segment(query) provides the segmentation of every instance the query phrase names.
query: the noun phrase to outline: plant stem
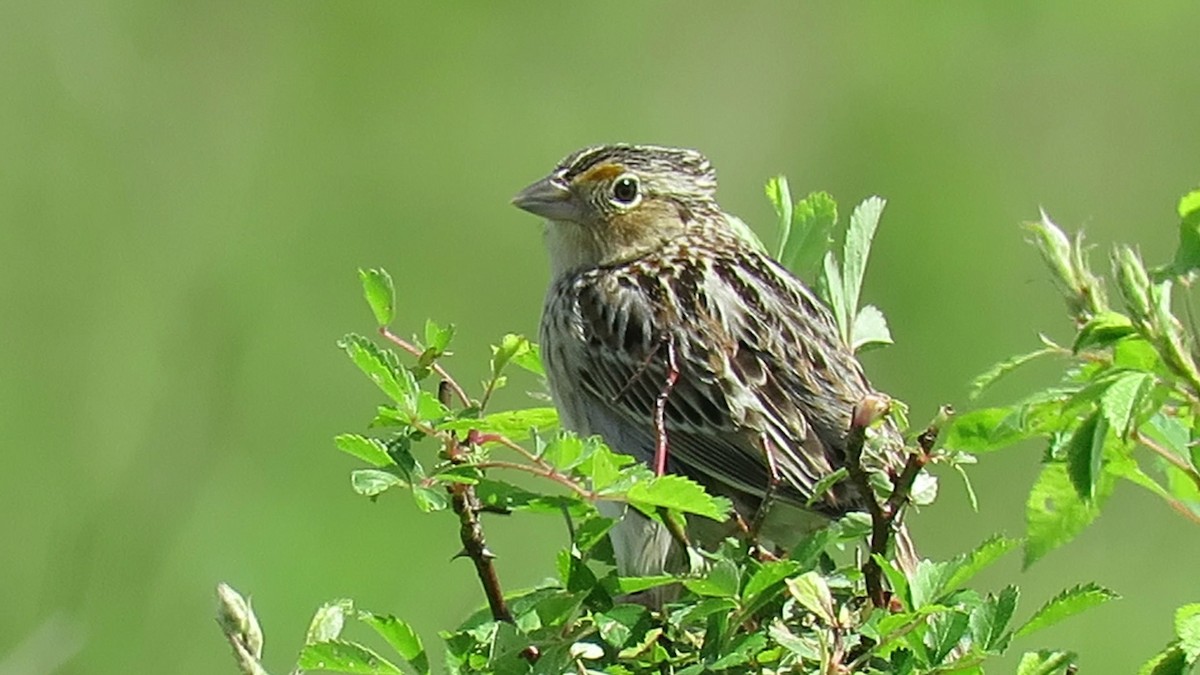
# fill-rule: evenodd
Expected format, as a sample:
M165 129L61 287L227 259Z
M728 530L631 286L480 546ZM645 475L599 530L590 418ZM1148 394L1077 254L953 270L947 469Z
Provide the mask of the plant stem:
M451 375L439 364L435 362L430 366L452 389L464 407L469 407L473 404L465 391ZM386 326L379 329L380 335L410 354L418 357L422 355L422 351L413 344L394 334Z

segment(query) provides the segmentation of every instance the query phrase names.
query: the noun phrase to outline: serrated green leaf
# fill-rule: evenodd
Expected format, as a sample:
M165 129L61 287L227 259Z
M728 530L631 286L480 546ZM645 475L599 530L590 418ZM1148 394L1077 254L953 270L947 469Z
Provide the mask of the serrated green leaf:
M339 599L322 605L314 614L306 634L306 644L324 642L337 639L340 635L343 628L346 615L353 610L353 602L348 599Z
M785 583L790 593L800 604L813 613L827 625L833 624L836 616L831 592L824 578L817 571L809 571L797 577L786 579Z
M1016 608L1019 592L1016 586L1009 585L996 596L989 594L984 600L971 614L971 631L975 645L986 651L997 653L1005 650L1012 634L1005 631Z
M1101 410L1117 437L1123 439L1127 437L1137 408L1153 383L1153 378L1149 374L1141 372L1130 372L1122 375L1107 388L1101 398L1100 404Z
M969 615L958 610L934 615L930 618L926 635L926 644L930 650L930 662L937 664L945 660L947 656L959 643L969 628Z
M872 558L880 568L892 591L895 598L899 600L903 608L909 611L914 611L914 601L908 578L887 559L877 554L872 554Z
M362 469L351 472L351 479L352 487L356 493L370 497L374 497L395 486L406 486L406 481L398 476L386 471L375 469Z
M751 609L762 601L768 600L777 594L770 590L783 591L782 581L786 578L796 574L803 569L802 564L795 560L779 560L764 563L750 578L742 594L744 606Z
M394 289L392 280L387 271L381 268L377 269L365 269L359 268L359 274L363 289L364 295L379 325L384 327L392 322L394 311Z
M742 635L735 639L729 649L718 658L705 668L705 670L719 671L729 669L749 663L752 657L766 646L767 637L761 633L751 633Z
M1163 650L1142 665L1138 671L1138 675L1188 675L1192 670L1183 651L1176 642L1172 642Z
M1076 586L1061 593L1046 603L1015 632L1015 636L1022 637L1056 624L1071 616L1119 597L1115 592L1093 583L1089 583Z
M382 467L396 465L395 460L388 454L387 449L380 441L355 434L342 434L335 437L335 444L338 449L366 462L376 467Z
M679 582L679 578L672 575L655 575L651 576L625 577L609 576L602 580L603 587L613 595L620 595L637 593L659 587Z
M1021 366L1043 356L1055 353L1057 350L1048 347L1018 355L997 363L974 379L971 383L968 398L974 400L988 388L1005 376L1016 370Z
M558 417L556 409L552 407L539 407L492 413L481 418L448 420L437 425L438 429L464 432L475 430L482 434L496 434L504 436L513 441L524 441L531 437L533 431L544 432L554 430L558 425Z
M681 475L668 474L633 484L625 496L630 504L644 511L652 511L659 507L698 515L718 521L724 521L731 507L730 500L710 495L697 483Z
M427 320L425 324L424 333L425 342L424 346L426 350L430 350L436 354L441 354L445 352L449 345L455 333L455 327L452 323L445 326L441 326L432 320Z
M832 311L839 330L839 335L846 344L850 343L851 317L854 316L854 308L847 305L841 268L832 252L827 252L823 260L823 275L818 286L825 302Z
M882 346L894 343L885 318L882 312L873 305L866 305L859 310L856 316L851 329L851 347L853 352L858 352L869 346Z
M391 615L381 615L364 612L359 614L359 619L371 626L401 657L420 673L429 673L430 669L428 659L420 638L408 623Z
M784 259L784 253L790 235L793 216L793 204L789 185L785 176L780 175L769 179L765 187L766 194L778 217L777 228L780 235L780 242L776 258L787 267L788 263Z
M359 369L365 374L390 398L398 405L400 411L411 416L416 413L416 394L418 390L416 380L410 371L400 366L394 354L387 350L381 349L369 340L359 335L348 334L339 343Z
M334 640L307 644L301 651L297 666L303 669L320 670L361 675L404 675L401 669L367 647L353 642Z
M1157 350L1153 345L1140 336L1135 335L1118 340L1113 346L1113 365L1117 367L1148 372L1164 372L1165 367Z
M698 595L709 597L736 597L740 584L740 574L736 565L731 561L722 559L713 563L701 578L687 579L683 581L683 585L689 590Z
M1080 497L1087 501L1094 499L1096 484L1101 474L1100 468L1103 457L1103 448L1108 432L1108 421L1097 412L1092 412L1076 429L1067 443L1067 471L1072 483Z
M1053 463L1044 467L1030 493L1026 507L1027 535L1023 567L1027 568L1050 551L1072 539L1097 517L1101 500L1097 499L1087 502L1080 498L1063 464Z
M1077 354L1088 349L1100 349L1112 346L1120 340L1137 332L1129 317L1117 312L1106 311L1101 312L1090 318L1077 335L1072 347L1072 351Z
M527 349L519 351L512 356L512 363L523 369L541 377L545 377L545 372L540 353L540 345L529 341Z
M1185 195L1179 202L1178 211L1180 217L1179 232L1179 240L1172 271L1176 274L1182 275L1200 267L1200 190L1195 190Z
M871 196L856 206L851 215L847 231L842 260L846 307L851 317L857 309L863 280L872 242L886 201L878 196Z
M975 453L992 451L1008 446L1036 435L1033 430L1021 427L1021 406L1009 406L974 410L954 417L945 433L943 444L946 449Z
M1003 556L1020 545L1020 540L1008 538L1000 535L995 535L985 541L969 553L957 557L949 562L949 569L943 588L943 593L950 593L960 588L981 571L990 566Z
M848 471L844 466L834 471L823 476L813 485L810 496L806 503L806 507L810 507L815 504L821 502L826 498L828 490L838 483L846 479L848 475Z
M824 192L814 192L794 205L790 212L790 220L787 228L781 230L779 261L800 278L810 281L814 278L823 255L828 251L833 243L833 233L837 219L836 203L830 195Z
M412 493L417 506L424 512L433 512L446 509L448 505L448 499L445 489L414 485L412 488Z
M611 646L618 649L625 647L635 632L642 634L649 625L650 616L646 607L635 604L617 604L607 611L595 614L595 621L601 637Z
M927 560L920 560L909 581L912 605L912 609L919 610L926 605L935 603L938 598L943 595L943 591L954 570L954 563L944 563Z
M540 454L541 458L557 469L564 471L572 469L585 459L585 440L572 433L560 433L551 441L545 447Z
M1200 658L1200 603L1185 604L1176 610L1174 623L1175 633L1179 640L1180 647L1186 655L1189 663L1196 663Z
M1022 657L1017 668L1017 675L1059 675L1066 672L1073 663L1076 655L1072 652L1045 650L1035 652L1026 652Z

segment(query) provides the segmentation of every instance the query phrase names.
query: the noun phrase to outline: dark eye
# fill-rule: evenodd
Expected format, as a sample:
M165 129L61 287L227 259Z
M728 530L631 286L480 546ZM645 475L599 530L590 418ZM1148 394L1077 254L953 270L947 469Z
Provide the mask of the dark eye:
M636 201L639 195L639 185L635 176L627 175L619 178L613 185L613 200L624 205L629 205Z

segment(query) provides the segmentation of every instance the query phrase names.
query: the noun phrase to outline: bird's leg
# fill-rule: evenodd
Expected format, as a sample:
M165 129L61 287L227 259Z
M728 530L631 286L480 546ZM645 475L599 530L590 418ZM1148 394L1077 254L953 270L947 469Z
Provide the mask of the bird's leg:
M757 544L758 536L766 520L768 514L774 502L780 482L779 472L773 449L769 440L764 437L761 442L768 469L768 482L761 501L755 513L751 526L750 533L752 540Z
M668 337L666 342L667 354L667 376L662 390L656 399L655 410L655 424L656 438L654 464L655 476L665 475L668 449L668 439L666 425L666 407L669 396L678 380L680 374L676 359L673 343Z

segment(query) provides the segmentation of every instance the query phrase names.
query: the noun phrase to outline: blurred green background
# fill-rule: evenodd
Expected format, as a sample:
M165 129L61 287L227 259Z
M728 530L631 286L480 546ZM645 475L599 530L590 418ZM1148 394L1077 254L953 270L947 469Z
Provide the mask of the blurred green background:
M459 326L456 368L470 382L484 376L488 343L508 331L534 334L547 273L537 221L507 204L511 195L579 146L608 140L678 144L706 151L721 174L721 202L773 240L773 215L761 189L768 176L786 172L797 194L825 188L848 207L874 192L889 198L864 296L888 312L898 345L865 358L876 384L910 403L918 421L943 402L963 403L968 379L996 360L1035 345L1039 329L1062 339L1071 332L1047 276L1018 226L1044 207L1064 227L1086 227L1101 267L1111 241L1137 241L1151 262L1173 250L1176 199L1200 182L1200 58L1194 46L1200 6L1183 1L1135 5L1008 3L941 4L935 13L890 3L793 6L645 3L170 2L42 0L0 3L0 431L4 461L0 476L0 669L1 673L234 672L213 618L213 586L222 579L251 594L267 631L267 666L285 672L314 607L337 596L410 619L429 641L482 603L469 563L458 561L453 515L422 516L401 493L372 504L350 492L347 474L356 462L332 449L333 434L364 428L379 397L333 344L342 333L373 328L354 273L359 266L387 266L401 289L399 329L416 331L428 316ZM1122 484L1098 525L1024 574L1016 555L982 584L1021 583L1023 616L1066 584L1095 579L1126 596L1021 647L1059 646L1080 651L1085 673L1129 673L1168 639L1173 607L1200 598L1200 534L1153 498ZM946 475L940 502L912 520L924 553L938 558L964 550L996 531L1017 535L1041 450L1032 446L983 458L974 475L982 507L973 514L955 477ZM488 522L506 586L517 589L553 574L551 553L564 539L558 520L530 516ZM1047 377L1035 368L994 394L1000 401ZM534 382L516 381L499 403L517 403Z

